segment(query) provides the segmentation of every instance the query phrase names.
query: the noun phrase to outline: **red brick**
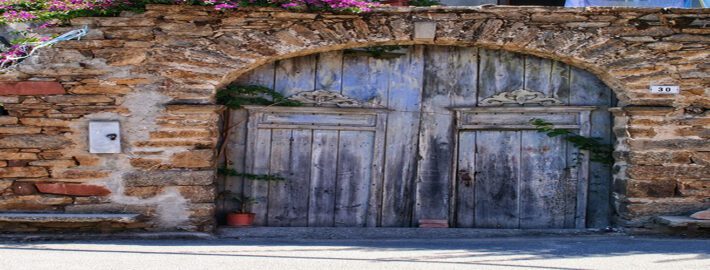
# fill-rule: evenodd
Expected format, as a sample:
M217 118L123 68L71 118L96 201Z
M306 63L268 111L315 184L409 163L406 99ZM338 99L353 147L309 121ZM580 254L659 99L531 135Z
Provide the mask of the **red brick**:
M63 86L58 82L34 81L22 81L20 82L0 82L0 95L52 95L65 94L65 90Z
M105 196L111 193L108 189L102 186L82 184L62 183L36 183L37 190L42 193L62 195L81 196Z

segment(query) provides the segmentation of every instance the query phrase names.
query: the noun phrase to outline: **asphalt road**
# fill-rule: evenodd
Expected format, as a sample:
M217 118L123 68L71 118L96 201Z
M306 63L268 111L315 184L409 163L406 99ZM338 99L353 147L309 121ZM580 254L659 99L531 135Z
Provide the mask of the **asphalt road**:
M55 242L43 243L0 243L0 270L45 269L89 270L112 269L128 270L137 269L164 269L169 270L192 269L248 269L252 270L279 269L297 270L302 269L354 270L377 269L395 270L400 269L586 269L710 269L710 240L636 238L627 236L596 237L566 237L504 238L457 240L383 240L297 241L220 239L216 240L151 240Z

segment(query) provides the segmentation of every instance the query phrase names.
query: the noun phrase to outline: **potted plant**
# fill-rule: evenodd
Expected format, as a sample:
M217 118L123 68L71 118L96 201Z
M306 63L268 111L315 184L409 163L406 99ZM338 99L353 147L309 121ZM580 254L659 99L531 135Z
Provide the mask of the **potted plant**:
M227 225L235 227L249 227L253 225L255 214L249 211L250 206L257 203L255 199L244 195L229 192L222 194L237 203L238 208L228 213L226 217Z

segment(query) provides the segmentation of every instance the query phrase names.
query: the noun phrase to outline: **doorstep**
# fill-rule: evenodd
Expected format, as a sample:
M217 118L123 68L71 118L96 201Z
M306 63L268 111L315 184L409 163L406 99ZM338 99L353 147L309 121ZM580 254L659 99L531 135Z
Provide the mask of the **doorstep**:
M359 227L250 227L246 228L220 227L217 231L217 237L224 238L255 239L263 239L276 238L284 240L295 239L319 239L323 240L332 239L448 239L459 239L503 237L542 236L594 236L614 234L618 235L624 233L610 232L600 229L483 229L461 228L421 228Z

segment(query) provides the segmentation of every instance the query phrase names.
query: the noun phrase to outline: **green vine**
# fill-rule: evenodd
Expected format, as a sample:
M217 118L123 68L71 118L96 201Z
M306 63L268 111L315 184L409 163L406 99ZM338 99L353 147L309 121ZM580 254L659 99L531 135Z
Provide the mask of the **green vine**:
M410 0L408 3L408 5L413 6L426 7L430 6L441 5L440 1L436 0Z
M254 174L239 172L233 169L224 167L218 169L218 174L227 176L231 176L242 177L253 180L264 181L285 181L285 178L278 175L266 174Z
M225 106L231 109L238 109L245 105L268 105L291 106L298 106L303 105L299 102L293 101L286 99L282 94L277 92L272 89L263 86L253 85L231 85L216 94L217 103Z
M345 49L343 53L353 55L364 54L377 59L384 59L395 58L405 54L397 52L396 51L401 49L404 47L393 45L388 46L375 46L362 48L352 49Z
M531 119L531 124L535 126L538 132L546 133L550 137L555 137L562 136L567 141L571 143L579 149L589 151L590 155L590 161L605 164L613 164L614 160L612 155L613 151L613 147L609 144L605 144L598 138L594 138L578 135L566 129L560 129L554 128L554 125L541 119ZM578 153L579 157L575 158L577 163L581 162L582 153Z

